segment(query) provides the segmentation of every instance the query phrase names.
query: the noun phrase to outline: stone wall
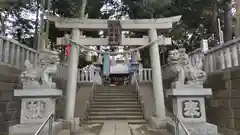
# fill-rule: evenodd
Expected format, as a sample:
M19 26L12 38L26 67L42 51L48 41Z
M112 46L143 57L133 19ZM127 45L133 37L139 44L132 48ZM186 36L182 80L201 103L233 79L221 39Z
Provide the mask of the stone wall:
M150 120L150 117L156 114L155 100L152 86L152 83L140 83L139 86L139 92L140 92L139 94L141 97L143 101L144 105L143 112L144 110L144 117L146 120Z
M63 95L62 97L58 97L56 101L56 108L55 113L56 119L63 119L64 117L64 110L65 104L66 88L66 80L59 79L55 78L53 78L53 81L56 82L56 86L57 88L62 90L63 94Z
M208 75L208 79L204 87L208 87L213 89L213 97L207 100L207 118L209 122L218 125L219 129L219 132L224 134L225 135L239 135L240 133L240 67L236 67L238 68L233 68L226 70L222 72L211 74Z
M92 83L78 83L77 86L76 98L75 105L75 109L74 116L77 117L81 118L81 119L85 117L85 112L87 108L87 102L92 91ZM66 93L66 86L67 81L66 80L54 78L53 81L56 82L57 86L57 88L62 90L63 92L63 96L57 99L56 102L56 118L60 119L64 118L65 101Z
M92 84L90 83L81 83L80 85L79 83L79 88L76 94L75 109L74 117L75 115L75 117L79 117L80 119L81 120L86 118L87 114L88 105L88 101L92 93Z
M61 89L63 93L63 96L58 98L57 97L56 104L56 113L55 111L56 115L55 113L57 119L63 119L64 117L64 115L65 101L66 93L67 81L62 79L57 78L53 78L53 80L56 84L57 89ZM78 84L77 87L77 91L79 90L80 84Z
M0 66L0 135L8 135L8 127L19 123L20 117L20 109L21 103L19 98L15 98L13 95L13 90L17 88L22 88L21 83L20 85L19 77L20 71L19 71L15 69L3 66Z

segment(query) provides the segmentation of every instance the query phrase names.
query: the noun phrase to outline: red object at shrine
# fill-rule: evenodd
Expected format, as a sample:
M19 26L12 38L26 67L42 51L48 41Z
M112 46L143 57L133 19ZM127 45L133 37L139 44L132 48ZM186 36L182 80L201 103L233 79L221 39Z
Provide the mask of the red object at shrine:
M70 56L70 44L67 44L66 47L66 56Z

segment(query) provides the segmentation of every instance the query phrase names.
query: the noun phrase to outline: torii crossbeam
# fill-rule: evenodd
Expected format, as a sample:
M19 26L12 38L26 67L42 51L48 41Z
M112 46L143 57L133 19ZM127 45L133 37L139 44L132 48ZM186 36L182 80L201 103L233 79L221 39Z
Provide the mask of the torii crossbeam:
M83 45L88 46L108 46L108 39L106 38L98 38L84 37L80 37L76 42ZM145 36L142 38L122 38L121 45L118 46L138 46L145 45L149 43L149 37ZM158 45L171 45L171 39L170 37L166 37L160 36L157 38L161 38L163 39L158 41ZM65 41L66 42L64 38L57 38L57 45L65 45Z
M52 16L49 16L48 19L50 21L55 22L55 26L60 29L72 29L77 28L81 30L87 30L85 31L94 30L107 30L108 28L108 20L102 19L84 19L68 18L64 18ZM164 18L152 19L138 19L124 20L120 20L119 19L122 30L137 30L139 31L148 30L151 28L162 30L171 29L172 27L172 23L176 22L180 20L181 16L175 16L173 17Z

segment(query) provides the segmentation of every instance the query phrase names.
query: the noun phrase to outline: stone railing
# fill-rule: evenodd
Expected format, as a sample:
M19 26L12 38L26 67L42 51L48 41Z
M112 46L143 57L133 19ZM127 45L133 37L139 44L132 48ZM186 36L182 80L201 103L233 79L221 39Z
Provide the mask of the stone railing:
M207 73L220 71L225 69L235 67L240 65L240 37L236 38L223 44L222 44L210 49L209 51L205 52L204 63L204 71L207 72Z
M210 49L206 46L203 48L196 49L195 51L189 53L189 57L191 62L193 66L197 66L197 68L202 68L207 73L211 73L216 72L229 68L235 67L240 65L240 37L239 37L232 40L219 45L215 47Z
M221 71L228 68L236 67L240 65L240 37L239 37L224 43L212 48L208 49L208 46L205 40L202 44L201 48L195 50L195 51L188 53L191 64L195 67L199 69L203 69L206 73L212 73ZM167 64L165 65L164 65L162 71L163 69L164 74L163 75L163 79L166 79L170 77L172 75L164 71L166 71L169 68Z
M93 82L97 72L94 71L90 69L86 70L82 69L78 69L77 83L78 82ZM60 64L58 67L58 70L57 77L59 77L63 79L67 80L68 72L68 67L64 65Z
M1 36L0 37L0 61L2 65L4 65L12 67L19 69L23 69L24 67L24 61L26 60L30 60L33 65L34 66L35 66L38 59L39 53L35 50L27 46L22 44L15 40L6 38L7 37Z
M199 48L197 49L192 52L188 53L190 61L192 65L199 68L203 68L202 65L203 67L203 63L204 53L201 48Z
M142 82L147 82L152 81L152 69L150 68L142 68L144 69L140 69L139 72L139 81Z
M97 79L99 73L98 73L95 71L90 69L86 70L82 69L78 69L77 83L78 82L84 82L82 83L89 82L94 82L95 79ZM144 68L139 70L138 79L141 82L151 82L152 80L152 69L150 68ZM57 76L66 80L67 80L67 67L63 65L59 65L58 70Z
M20 69L20 70L24 68L24 64L25 60L30 60L34 67L36 66L39 56L40 53L37 51L25 45L20 43L17 41L13 39L9 39L3 36L0 36L0 64L6 66L15 68ZM78 82L93 82L93 75L91 75L96 73L92 72L86 71L79 69L78 72ZM60 64L58 67L58 70L57 77L59 77L63 79L67 79L67 67Z
M94 76L95 78L96 72L95 71L91 71L79 69L78 72L78 76L77 80L80 82L93 82L94 80Z

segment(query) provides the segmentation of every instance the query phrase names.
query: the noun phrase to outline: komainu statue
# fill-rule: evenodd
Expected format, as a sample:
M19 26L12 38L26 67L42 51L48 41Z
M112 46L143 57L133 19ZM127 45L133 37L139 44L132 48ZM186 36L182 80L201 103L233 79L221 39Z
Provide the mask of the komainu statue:
M29 60L26 60L24 64L26 70L21 73L21 81L23 85L23 89L35 89L44 88L48 89L55 88L56 86L56 85L52 80L52 75L57 73L57 66L59 63L59 59L58 55L48 54L40 54L39 59L36 66L34 68L33 66L30 62Z
M194 68L191 64L188 56L186 53L184 48L179 48L181 49L169 51L168 62L170 65L170 72L174 74L175 78L174 82L172 83L172 87L174 88L185 85L195 84L202 85L206 79L206 73L200 69Z

